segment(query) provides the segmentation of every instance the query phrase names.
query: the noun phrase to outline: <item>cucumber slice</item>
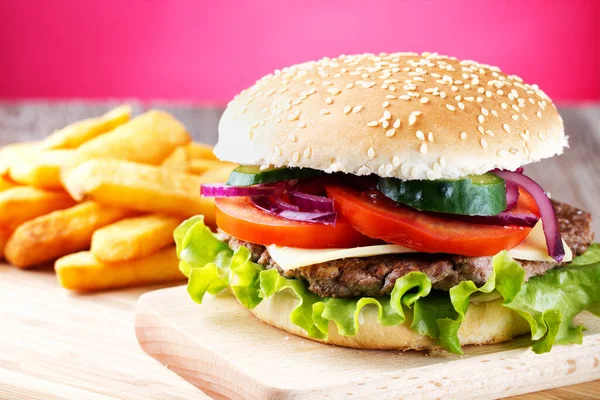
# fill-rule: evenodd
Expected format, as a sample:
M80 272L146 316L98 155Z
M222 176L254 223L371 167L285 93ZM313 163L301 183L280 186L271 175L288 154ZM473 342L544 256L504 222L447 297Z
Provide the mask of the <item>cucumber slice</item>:
M494 216L506 209L506 187L503 179L491 173L481 175L473 175L457 180L436 180L404 181L392 178L378 178L378 188L384 195L393 200L402 203L419 210L465 215Z
M257 184L271 183L285 180L298 179L321 176L325 174L323 171L306 168L285 168L287 167L265 169L261 170L259 166L245 165L236 168L232 171L228 179L227 184L231 186L249 186Z

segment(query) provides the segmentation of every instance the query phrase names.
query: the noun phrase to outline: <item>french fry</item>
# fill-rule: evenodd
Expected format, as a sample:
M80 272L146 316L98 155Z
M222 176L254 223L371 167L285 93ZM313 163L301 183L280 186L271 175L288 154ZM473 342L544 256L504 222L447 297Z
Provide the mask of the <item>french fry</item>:
M155 252L174 243L173 232L178 225L182 222L181 218L155 214L125 219L97 230L92 236L91 251L95 258L104 262L115 262L126 261L145 257Z
M200 179L205 183L221 183L227 181L232 171L237 165L232 164L228 163L223 163L223 165L212 169L207 171L201 175L200 174Z
M193 159L189 161L188 169L187 167L188 172L199 175L203 174L211 170L222 168L230 167L230 170L233 170L238 165L236 164L214 160Z
M16 161L23 157L33 153L37 153L39 150L39 142L23 142L19 143L13 143L0 148L0 176L6 176L12 164Z
M213 147L202 143L192 142L186 145L187 154L190 159L202 159L217 160L217 159L213 152Z
M11 179L22 184L28 185L43 189L61 189L60 172L61 166L65 164L73 153L73 150L61 149L55 150L48 150L26 155L12 164L9 171L9 175Z
M162 162L161 166L166 169L173 172L186 172L188 168L188 156L186 150L184 146L179 146Z
M89 199L99 203L118 207L180 216L184 218L199 214L204 214L208 224L214 224L215 207L213 199L201 197L199 193L200 185L205 182L201 177L185 173L174 173L160 167L117 160L90 160L73 169L63 180L63 184L72 197L78 200Z
M129 121L132 112L130 105L123 105L114 109L99 117L78 121L52 133L41 142L41 147L45 149L73 149L78 147L82 144L100 135L112 130L118 126Z
M0 191L3 191L10 188L18 186L18 184L10 179L3 176L0 176Z
M25 186L17 186L0 192L0 227L11 230L15 229L20 225L32 219L51 212L70 207L76 203L68 194L62 191L47 191Z
M4 252L5 246L9 238L12 233L13 232L7 229L0 228L0 259L4 259Z
M163 111L151 110L118 127L111 131L85 143L75 150L68 166L62 170L67 172L72 168L88 160L101 158L110 159L125 160L147 164L158 165L176 148L189 142L190 138L184 126L171 115Z
M134 260L117 263L105 263L96 259L91 252L84 252L68 255L56 261L55 268L59 284L70 290L85 292L148 284L152 284L185 280L185 276L179 271L177 255L173 245L158 252L146 257Z
M67 209L52 212L24 223L17 228L7 242L4 253L7 261L19 267L24 268L42 264L74 252L89 248L93 231L121 219L135 215L132 211L98 204L93 202L86 202Z

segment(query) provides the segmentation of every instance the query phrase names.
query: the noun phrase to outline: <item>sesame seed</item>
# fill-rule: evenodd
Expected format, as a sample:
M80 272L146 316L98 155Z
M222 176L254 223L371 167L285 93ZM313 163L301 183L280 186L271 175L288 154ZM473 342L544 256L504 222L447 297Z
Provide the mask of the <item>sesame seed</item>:
M484 116L482 115L478 115L478 117L477 118L479 123L483 124L485 120Z
M492 110L491 113L494 117L498 118L498 114L496 110Z
M467 133L465 132L461 132L460 135L461 140L466 140L467 138Z
M354 86L354 84L352 83L350 83L346 85L347 90L348 89L352 89Z
M289 111L292 107L293 106L289 103L286 103L283 107L283 108L285 111Z
M399 157L395 156L392 159L392 163L394 167L398 167L400 165L400 161Z
M293 121L298 119L301 112L300 110L296 110L293 114L289 115L288 118L289 121Z
M371 159L375 157L375 149L374 151L373 147L369 147L368 152L367 150L367 154Z
M428 148L426 143L422 143L420 147L420 151L423 155L424 154L426 153Z
M373 121L369 121L371 122L367 123L367 126L371 127L375 127L378 126L379 122L375 120Z
M342 91L336 88L330 88L326 90L328 91L327 92L333 95L337 95Z
M417 178L419 174L417 173L419 172L417 168L418 167L415 167L411 169L410 174L412 178Z
M298 127L302 128L306 128L306 123L303 121L299 121L297 124Z
M457 104L460 109L463 110L465 109L465 107L464 103L463 103L459 101Z
M518 121L518 115L514 114L510 117L512 117L512 119L516 121L517 119Z
M389 99L396 99L397 97L393 95L386 95L386 98Z
M541 111L537 111L536 116L541 119L542 117Z
M324 86L329 86L333 85L333 82L329 81L323 81L322 84Z
M288 135L288 139L293 142L295 142L297 140L295 134L291 133Z
M456 86L452 86L451 89L451 91L455 92L459 90L458 89Z
M384 119L382 123L382 127L385 129L387 129L389 126L389 121Z
M391 115L390 111L385 110L383 115L386 120L387 120L391 119Z
M483 97L478 97L477 96L476 101L480 103L483 102Z
M489 136L494 136L494 135L493 131L489 130L485 130L485 134L487 134Z
M441 91L440 94L440 98L445 99L447 96L447 94L443 91Z
M310 158L312 151L311 147L307 147L304 152L303 154L305 158Z
M257 121L253 123L250 127L251 129L255 128L259 126L259 122Z
M386 132L386 136L389 137L395 136L394 135L396 131L396 129L392 129L394 128L390 129Z
M385 100L382 104L382 107L386 108L389 107L390 103L390 102L386 100L386 102Z
M510 153L514 154L518 154L519 152L518 148L512 147L509 149ZM528 150L526 147L526 152L527 154Z
M544 141L545 139L544 134L541 130L540 132L539 130L538 135L541 141Z
M480 141L480 143L481 147L485 149L486 147L487 149L487 141L486 143L485 139L481 138Z
M507 133L511 133L511 130L509 125L505 123L504 125L503 123L503 128Z
M249 132L249 139L252 140L254 135L254 133L251 129Z
M308 80L305 80L305 84L310 85L314 82L310 79L306 79Z
M425 136L423 132L419 130L417 130L416 133L416 137L421 140L425 140Z
M471 102L475 101L474 100L474 97L472 96L467 96L469 97L464 97L464 100Z
M404 100L410 100L410 96L406 95L402 95L398 97L399 99Z
M514 104L511 106L514 111L519 112L520 112L520 110L518 106Z
M428 102L430 100L426 97L421 97L420 102L422 104L424 104Z
M507 152L504 150L499 150L498 149L497 154L499 157L503 157L507 155Z
M502 104L501 102L501 108L503 109L507 109L508 105L507 104L503 102Z
M483 127L482 126L478 126L477 129L481 134L485 134L485 131Z
M352 108L350 105L348 105L344 107L343 112L345 114L349 114L351 112Z
M490 91L486 91L485 94L487 97L492 97L492 92Z
M446 104L446 108L452 111L455 111L456 109L455 107L449 104Z
M331 97L327 97L325 101L325 103L329 105L333 103L333 99Z
M486 108L482 107L481 110L481 111L484 116L488 116L489 114L488 110Z
M292 159L294 162L298 162L300 157L300 156L299 152L294 152L292 155Z
M401 120L400 119L396 119L395 123L394 121L393 127L397 129L398 128L399 128L401 124Z
M428 141L431 142L433 142L434 136L433 138L433 133L431 132L429 132L427 138L428 136Z
M325 115L331 114L330 113L330 111L326 109L321 109L320 112L320 114Z
M352 110L353 113L357 113L361 111L363 108L362 104L357 106L353 107Z

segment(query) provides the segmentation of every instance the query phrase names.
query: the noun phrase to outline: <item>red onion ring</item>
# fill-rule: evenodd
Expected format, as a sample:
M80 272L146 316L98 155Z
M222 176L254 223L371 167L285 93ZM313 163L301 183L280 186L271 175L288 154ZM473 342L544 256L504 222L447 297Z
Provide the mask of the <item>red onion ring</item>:
M322 223L328 225L335 225L337 214L336 212L315 212L295 211L284 208L279 205L266 196L255 196L251 198L252 203L258 208L267 213L272 214L287 219L297 221Z
M333 200L324 196L320 196L302 192L294 189L289 189L288 193L291 203L297 206L304 211L310 210L322 212L334 212L334 205Z
M263 185L245 186L247 187L232 186L221 184L202 184L200 190L201 197L229 197L252 196L269 196L276 195L278 190L277 186L269 185L270 186Z
M506 201L507 205L505 211L504 209L505 212L510 210L517 204L519 197L518 185L511 181L505 181L506 189Z
M504 179L507 183L512 182L528 192L535 200L540 211L543 228L549 255L558 262L561 262L565 254L562 240L558 226L558 223L553 205L542 188L534 181L530 178L518 172L502 171L495 171L494 173Z

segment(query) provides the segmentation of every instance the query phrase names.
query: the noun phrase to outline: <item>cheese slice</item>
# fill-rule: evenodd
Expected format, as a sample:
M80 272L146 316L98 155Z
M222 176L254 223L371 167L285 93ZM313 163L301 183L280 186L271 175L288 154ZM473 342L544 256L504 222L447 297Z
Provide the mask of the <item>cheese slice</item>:
M339 259L359 257L367 257L394 254L417 253L417 251L397 245L389 244L349 248L319 249L307 249L301 248L281 247L274 245L267 246L271 258L280 266L282 270L287 271L310 265ZM534 261L554 261L548 254L541 221L539 221L526 238L520 245L510 250L509 253L514 259ZM562 262L568 262L572 260L572 252L563 240L565 251L565 256Z

